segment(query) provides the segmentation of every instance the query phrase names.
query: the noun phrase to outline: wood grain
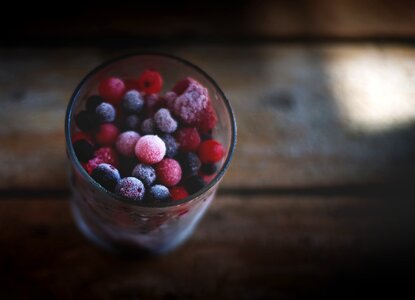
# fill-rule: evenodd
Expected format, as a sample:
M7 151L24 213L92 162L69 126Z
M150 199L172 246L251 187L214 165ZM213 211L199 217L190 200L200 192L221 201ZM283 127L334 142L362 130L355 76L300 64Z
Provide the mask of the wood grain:
M236 114L238 126L238 142L235 157L222 185L228 188L296 188L378 183L402 181L414 175L415 131L415 89L413 83L415 64L415 49L407 46L368 44L350 45L346 44L312 46L271 44L262 46L220 46L166 47L157 49L186 58L203 68L216 79L229 98ZM0 50L0 121L0 189L67 189L63 128L64 114L69 97L82 76L105 59L119 55L119 51L94 48L81 49L77 48L65 49L16 48Z
M4 198L0 200L0 267L0 298L41 297L67 299L79 298L110 299L175 299L180 298L195 299L255 299L311 297L326 292L331 296L338 294L332 287L344 288L343 296L356 291L363 280L366 287L376 275L374 266L383 267L382 278L376 285L400 274L387 274L387 263L402 255L407 236L399 235L399 239L389 239L397 230L387 231L383 225L400 216L398 229L406 222L413 225L413 221L399 207L410 202L401 200L391 207L390 202L378 198L267 196L245 197L219 196L214 202L193 236L184 246L167 256L143 259L128 259L112 256L97 249L86 241L76 229L70 215L68 203L65 198L37 199ZM413 235L413 230L400 232ZM409 267L411 260L404 260ZM375 290L382 291L382 285ZM352 274L351 278L342 276Z

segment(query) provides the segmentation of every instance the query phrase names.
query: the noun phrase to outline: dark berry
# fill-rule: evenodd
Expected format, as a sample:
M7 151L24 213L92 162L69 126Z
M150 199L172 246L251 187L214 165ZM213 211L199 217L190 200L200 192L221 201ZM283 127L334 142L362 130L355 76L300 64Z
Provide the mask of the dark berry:
M110 191L113 192L116 186L120 179L120 175L117 169L113 166L109 164L104 163L100 163L92 172L92 178L105 188Z
M73 145L74 150L77 157L79 161L83 162L87 162L88 160L92 158L94 150L94 146L88 141L84 139L81 139L76 141Z
M176 130L178 125L171 115L169 110L165 108L161 108L156 112L154 116L154 120L158 128L161 132L168 133L172 133Z
M148 193L148 199L151 201L165 201L169 200L171 196L169 190L166 186L160 185L155 185L151 187Z
M103 102L97 106L95 110L95 113L100 123L110 123L114 121L115 119L116 113L115 109L112 104L105 102Z
M211 139L212 140L207 140L201 143L200 148L199 146L198 152L200 160L204 163L214 163L220 161L224 155L224 151L223 147L218 141Z
M177 155L178 149L178 145L175 139L172 135L168 134L164 134L159 137L164 141L164 142L166 146L166 157L171 158L172 158Z
M75 118L76 123L78 128L82 130L83 131L89 131L97 127L99 122L95 114L91 112L84 110L78 113Z
M105 101L115 105L119 104L125 92L126 88L124 82L120 79L115 77L111 77L105 79L101 81L98 87L98 90L100 95Z
M139 129L140 125L140 120L138 116L136 115L130 115L125 119L124 124L124 128L127 130L135 130Z
M215 173L217 169L216 165L212 163L210 164L203 164L200 170L203 174L207 175L211 175Z
M159 72L152 70L145 70L141 75L138 80L139 89L143 92L148 94L157 93L161 91L163 83L163 80Z
M119 134L119 130L118 129L114 124L110 123L106 123L100 125L98 130L95 135L95 139L97 143L103 146L110 146L114 144Z
M131 175L139 179L147 186L151 186L154 182L156 178L156 173L153 167L149 165L143 164L139 164L134 167L134 168Z
M124 111L128 113L139 113L142 109L144 105L144 101L141 95L138 91L134 90L129 90L124 96L122 100L121 105Z
M185 198L189 196L189 195L185 188L181 186L174 186L169 189L171 196L172 200L180 200Z
M115 188L115 192L119 195L127 199L135 201L139 201L143 199L145 194L145 188L142 182L138 179L134 177L125 177L119 181Z
M202 141L209 140L209 139L213 139L212 131L208 131L208 132L201 133L200 136Z
M184 178L185 177L192 176L197 174L201 166L201 162L199 158L195 153L191 152L183 152L178 155L177 158L181 166Z
M91 95L86 101L86 109L91 112L94 112L97 106L103 102L104 102L104 99L98 95Z
M154 134L156 128L154 120L150 118L146 118L142 123L140 127L141 131L141 132L143 135Z
M190 195L195 193L204 187L206 183L204 181L202 177L198 176L191 176L184 182L184 186L187 191Z

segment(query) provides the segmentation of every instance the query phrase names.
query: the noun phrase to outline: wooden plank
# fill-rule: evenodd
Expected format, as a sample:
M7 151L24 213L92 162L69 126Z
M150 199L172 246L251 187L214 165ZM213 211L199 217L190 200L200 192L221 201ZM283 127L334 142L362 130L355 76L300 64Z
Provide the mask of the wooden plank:
M81 11L78 7L68 7L64 10L58 10L51 14L45 12L34 15L22 13L21 21L5 31L5 35L8 39L20 43L29 39L35 42L53 42L57 40L67 43L69 39L82 39L82 42L94 42L107 39L130 39L137 43L142 42L143 38L148 40L167 39L173 41L190 37L199 40L220 40L236 38L314 38L366 38L401 37L412 38L415 33L415 18L413 14L415 7L414 1L345 0L285 1L266 0L258 2L254 0L194 2L190 6L188 1L181 0L170 4L165 1L135 2L113 6L109 9L95 1L85 3Z
M156 299L172 298L229 299L241 298L252 299L279 298L288 299L305 296L319 295L322 291L329 292L333 284L345 289L343 296L359 286L358 273L373 271L373 265L368 268L367 263L377 256L376 266L387 266L383 259L389 262L403 253L401 236L397 239L390 239L397 231L386 232L383 224L396 219L403 210L395 210L407 202L401 200L391 207L380 199L333 197L282 197L262 196L240 198L232 196L221 196L214 201L207 214L191 239L181 248L167 256L137 260L119 258L100 251L86 241L76 229L70 215L68 203L65 199L0 199L0 298L37 296L66 299L80 298L119 299L141 298ZM340 281L348 279L340 276L351 271L356 281ZM392 245L399 250L392 257L388 246ZM382 271L383 280L390 280L385 267ZM414 220L402 217L396 220L405 220L412 226ZM366 286L372 278L364 278Z
M414 174L413 156L414 151L415 89L413 83L415 60L414 47L369 44L349 45L345 44L313 46L272 44L267 46L215 46L176 48L160 48L159 50L179 55L199 65L215 78L228 96L234 108L239 128L237 150L231 167L222 185L230 188L245 187L314 187L359 184L370 184L404 180ZM79 79L94 66L121 52L98 49L25 49L1 49L0 66L1 127L0 132L0 188L62 189L67 187L64 147L63 124L66 104Z

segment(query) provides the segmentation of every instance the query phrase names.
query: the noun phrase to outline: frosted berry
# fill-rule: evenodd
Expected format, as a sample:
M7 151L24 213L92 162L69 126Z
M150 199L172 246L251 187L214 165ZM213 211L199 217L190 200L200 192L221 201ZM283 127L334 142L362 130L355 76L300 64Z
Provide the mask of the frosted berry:
M180 186L174 186L169 189L172 201L173 200L180 200L185 198L189 196L189 194L184 187Z
M141 75L138 80L138 82L139 90L143 92L148 94L157 93L161 91L163 83L163 80L159 72L158 72L154 70L145 70Z
M164 132L165 133L171 133L175 131L176 131L178 125L176 121L171 115L169 110L165 108L161 108L155 113L154 118L155 123L160 131Z
M95 114L95 113L84 110L82 111L81 111L76 115L75 120L77 127L83 131L89 131L97 127L99 122Z
M203 164L204 163L214 163L220 161L224 155L224 151L223 147L218 141L211 139L212 140L207 140L201 143L201 144L198 151L199 157Z
M187 191L189 194L193 194L197 192L205 186L206 184L202 177L198 176L193 176L191 177L190 177L184 182L184 186Z
M135 155L135 145L140 137L140 136L137 132L133 131L128 131L121 133L117 138L116 143L115 141L115 146L117 150L120 154L125 156L132 157Z
M119 130L118 129L114 124L110 123L101 124L95 136L95 139L98 144L104 146L109 146L114 144L119 134Z
M125 177L119 181L115 188L115 192L119 195L129 200L135 201L139 201L143 199L145 194L145 188L142 182L138 179L134 177Z
M195 124L199 131L203 133L208 133L216 126L217 122L217 115L210 102L209 103L207 107L204 111L200 113L198 119Z
M151 201L165 201L169 200L171 196L170 193L169 189L165 186L157 184L151 187L148 193L148 199Z
M145 95L145 103L148 115L152 116L157 110L163 106L164 102L157 94L147 94L149 95Z
M154 135L145 135L138 140L135 146L135 153L140 162L148 164L154 164L160 162L163 158L166 152L166 147L163 141L158 136Z
M111 77L105 79L101 81L98 87L98 90L100 95L105 101L115 105L119 104L126 90L126 87L124 83L121 79L115 77Z
M115 188L115 187L121 178L119 173L117 169L113 166L109 164L103 163L102 163L96 167L92 172L92 178L105 188L110 191L113 192Z
M142 123L140 127L142 133L146 135L150 135L155 133L156 127L154 120L151 118L146 118Z
M192 176L197 174L201 166L201 162L199 158L195 153L191 152L185 152L183 153L182 153L177 156L177 160L178 160L182 169L183 175L185 177Z
M111 104L106 102L101 102L95 109L95 113L100 123L109 123L114 121L115 120L116 114L115 108Z
M143 164L139 164L134 167L134 168L131 175L139 179L147 186L151 186L154 182L156 179L156 173L153 167L149 165Z
M140 113L144 105L144 101L141 95L138 91L134 90L129 90L123 97L121 103L121 105L124 111L128 113Z
M86 110L93 112L94 112L97 106L103 102L104 102L104 99L98 95L93 95L89 97L88 97L86 101Z
M87 162L90 158L91 159L93 154L94 148L93 144L89 141L85 139L80 139L73 143L73 147L76 155L79 161L83 162Z
M103 163L104 163L110 164L116 167L118 166L118 156L116 152L113 148L109 147L101 147L94 152L93 156L98 159Z
M199 134L196 128L192 127L185 127L180 129L175 133L175 137L179 145L180 150L185 151L196 151L201 143L201 139Z
M166 148L166 152L165 156L168 158L172 158L177 155L178 151L178 145L175 139L172 135L168 134L164 134L159 137L164 141Z
M162 161L155 165L155 168L157 177L157 181L164 185L169 186L173 186L180 182L182 175L182 170L180 165L176 160L168 158L167 158L162 160Z

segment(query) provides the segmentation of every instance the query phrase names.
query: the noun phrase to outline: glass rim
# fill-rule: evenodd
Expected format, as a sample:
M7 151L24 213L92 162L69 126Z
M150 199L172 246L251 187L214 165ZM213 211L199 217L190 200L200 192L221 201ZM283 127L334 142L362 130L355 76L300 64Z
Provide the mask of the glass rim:
M85 180L95 188L117 201L130 205L139 207L158 208L164 208L177 206L194 200L211 190L219 183L228 168L233 157L236 144L236 136L237 130L235 117L230 103L222 90L212 77L199 67L188 61L174 55L158 52L135 52L120 56L107 60L93 69L85 75L75 89L69 101L65 114L65 134L66 148L70 159ZM75 153L71 140L71 134L70 130L71 126L73 110L73 105L79 94L81 89L90 78L103 69L113 64L137 56L147 56L162 57L176 61L197 71L211 83L220 95L225 106L231 123L231 138L229 146L229 150L225 160L221 168L216 175L210 182L197 192L183 199L174 201L170 200L166 202L154 203L146 201L136 201L125 198L104 188L91 177L82 166Z

